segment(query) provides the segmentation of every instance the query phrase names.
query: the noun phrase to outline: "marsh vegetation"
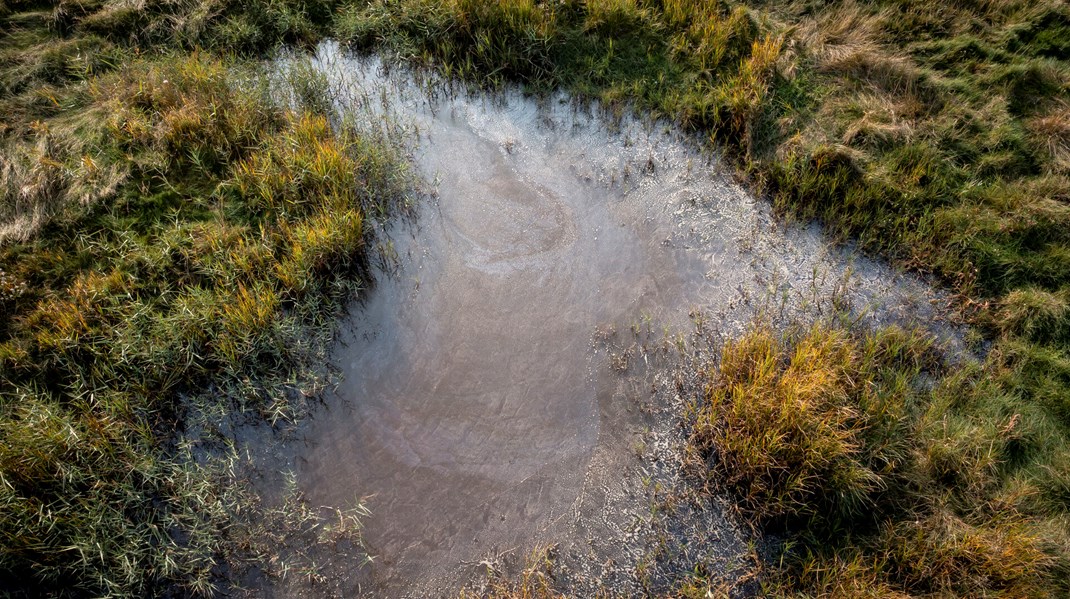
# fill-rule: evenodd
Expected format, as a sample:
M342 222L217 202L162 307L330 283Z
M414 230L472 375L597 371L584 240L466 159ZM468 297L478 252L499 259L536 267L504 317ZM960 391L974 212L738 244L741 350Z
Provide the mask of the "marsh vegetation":
M224 438L190 420L196 414L209 423L219 415L250 414L274 424L293 419L319 384L319 356L335 312L364 284L366 222L383 217L407 195L410 183L402 156L385 140L357 130L344 115L280 101L257 66L203 52L186 53L172 48L138 51L143 39L107 39L116 34L136 36L136 7L64 5L5 6L2 182L0 375L0 582L14 594L147 595L165 591L209 595L247 561L264 568L274 550L263 524L249 515L258 510L255 494L234 481L236 458ZM316 529L318 515L295 502L282 518Z
M388 141L361 130L319 102L313 78L296 105L278 100L251 58L332 35L355 49L377 50L483 87L519 83L536 92L562 88L620 111L640 108L709 141L786 218L820 221L829 235L933 278L956 294L956 307L974 328L979 364L939 355L921 333L895 329L867 330L834 321L784 332L757 325L707 366L710 384L694 404L695 475L732 494L755 527L785 540L761 572L767 593L785 596L1057 596L1070 592L1070 108L1070 14L1063 2L808 2L371 0L358 1L3 1L0 8L0 583L16 593L144 595L165 589L207 595L227 574L221 564L250 538L232 518L247 499L228 486L227 470L201 464L183 441L182 424L190 410L219 409L283 422L316 386L315 357L337 310L366 280L366 222L387 215L409 187L403 160ZM551 588L538 576L517 587L541 594ZM698 574L678 593L706 596Z
M400 55L488 85L517 79L537 90L558 87L663 115L709 138L786 217L819 220L829 233L917 271L930 273L959 294L958 307L984 338L988 356L978 365L948 367L924 351L924 341L902 331L845 331L832 325L786 336L759 328L726 348L696 415L695 445L711 459L709 476L735 493L755 526L789 538L767 574L768 592L784 595L976 595L1053 596L1067 592L1068 371L1070 174L1067 169L1068 15L1062 3L989 2L971 6L940 2L853 3L751 2L428 3L377 1L344 10L336 22L338 35L364 48L385 44Z

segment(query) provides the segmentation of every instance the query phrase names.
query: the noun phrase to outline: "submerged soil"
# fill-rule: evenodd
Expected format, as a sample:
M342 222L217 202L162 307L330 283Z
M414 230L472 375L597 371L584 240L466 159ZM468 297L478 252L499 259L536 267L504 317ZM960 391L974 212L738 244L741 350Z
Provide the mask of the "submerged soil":
M414 162L434 192L411 221L384 232L380 280L343 322L332 358L340 376L323 409L301 427L292 462L299 489L313 505L345 506L362 497L371 514L363 524L371 564L332 563L334 580L323 594L399 596L447 595L478 581L488 568L507 572L538 546L553 545L557 583L581 596L604 589L623 594L653 593L671 587L675 574L703 569L744 595L753 549L727 507L692 488L681 472L684 405L698 381L680 375L701 344L694 343L695 318L724 334L737 333L756 315L814 315L835 302L877 322L923 323L954 344L953 330L938 324L943 300L921 281L829 243L814 226L785 225L774 218L767 203L746 193L711 157L661 123L612 115L562 96L539 100L511 91L489 94L457 91L324 44L312 64L327 77L334 102L365 104L386 125L412 134Z

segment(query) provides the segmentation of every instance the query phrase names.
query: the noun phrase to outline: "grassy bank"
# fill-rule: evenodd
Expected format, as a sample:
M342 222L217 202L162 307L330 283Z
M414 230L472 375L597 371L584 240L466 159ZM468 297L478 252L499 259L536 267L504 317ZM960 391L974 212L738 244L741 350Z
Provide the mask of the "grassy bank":
M765 574L769 592L788 596L1059 596L1067 593L1070 460L1070 183L1070 12L1062 2L775 2L596 0L585 2L377 0L342 4L334 21L335 34L358 48L388 48L399 56L487 86L515 80L538 90L564 88L623 110L629 105L661 115L709 139L785 217L819 220L830 234L933 277L958 293L958 306L987 340L988 355L983 365L952 369L925 349L925 341L898 331L869 332L826 326L785 338L761 329L726 348L707 398L701 398L693 450L718 459L705 475L733 492L754 524L789 541ZM699 580L680 592L704 592Z
M1053 597L1069 593L1070 543L1066 506L1070 467L1065 423L1016 392L1016 374L993 355L986 364L964 367L945 364L925 336L895 328L872 331L840 324L818 324L783 335L761 326L723 347L704 397L698 401L690 445L695 473L736 497L740 511L753 525L784 535L775 559L762 570L763 586L770 595L840 597L870 596Z
M718 457L703 476L732 491L753 523L790 541L764 572L769 591L783 595L950 595L1057 596L1066 593L1070 498L1070 180L1070 14L1061 2L727 2L604 0L554 2L457 0L129 2L3 0L0 11L0 259L0 585L25 593L146 594L165 588L204 594L226 574L221 563L251 535L227 524L243 498L225 491L226 474L196 465L178 430L190 409L250 410L269 419L285 418L308 373L315 340L341 301L362 284L365 223L404 191L403 174L390 150L311 103L296 110L272 100L259 76L229 55L258 56L284 44L308 45L329 32L358 48L379 48L483 85L519 81L537 90L563 88L622 109L631 103L709 139L787 217L820 220L830 234L943 281L990 344L984 365L951 369L917 337L900 331L867 332L830 325L783 336L760 329L727 347L696 410L695 455ZM694 579L680 593L704 592Z
M339 308L366 283L366 220L384 217L409 191L403 160L385 140L360 132L317 102L294 106L278 101L255 66L160 40L192 26L173 4L56 3L0 5L0 115L0 437L0 589L18 595L141 596L165 593L210 595L248 563L270 574L281 545L271 522L326 539L360 532L344 514L336 514L330 529L295 498L276 513L258 508L256 496L236 482L223 437L215 458L205 461L204 432L188 429L190 414L250 414L273 423L290 418L317 383L320 355ZM254 26L259 36L242 49L305 39L303 20L276 14L295 7L281 4L259 14L222 6L189 44L238 44L226 33L249 17L283 20ZM298 99L303 87L318 83L308 79L294 81Z
M1058 2L1001 2L968 9L951 3L836 3L818 8L804 3L644 2L630 0L571 3L387 0L341 6L333 26L338 37L358 47L388 47L403 57L432 64L447 73L490 84L519 80L541 91L561 87L613 103L627 101L709 136L783 212L821 220L830 232L913 267L935 273L970 297L1019 302L1005 295L1023 289L1064 293L1070 278L1066 233L1070 144L1066 96L1070 89L1070 50L1065 45L1066 8Z

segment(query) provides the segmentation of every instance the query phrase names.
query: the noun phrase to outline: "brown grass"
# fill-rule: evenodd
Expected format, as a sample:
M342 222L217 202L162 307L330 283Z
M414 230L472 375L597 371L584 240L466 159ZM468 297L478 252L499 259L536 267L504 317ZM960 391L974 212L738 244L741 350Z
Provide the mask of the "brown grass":
M1040 145L1048 154L1050 158L1050 172L1064 174L1070 174L1070 104L1060 101L1051 108L1027 122L1027 127L1035 136Z
M862 435L867 421L855 398L860 390L859 363L850 339L840 331L815 330L797 343L786 361L782 341L770 330L762 329L724 347L716 379L711 384L705 406L699 412L691 445L702 453L716 455L711 474L742 500L745 510L760 521L816 516L815 505L835 495L850 510L865 510L869 495L879 487L880 479L864 461Z
M779 335L761 326L724 346L703 400L698 406L690 445L695 471L735 497L743 514L755 526L787 538L782 557L767 563L761 578L769 595L839 597L977 596L1050 597L1061 589L1056 574L1067 562L1070 546L1053 542L1061 521L1049 514L1034 483L1007 475L1008 456L1022 443L1035 443L1051 432L1017 413L998 419L977 415L999 402L997 386L972 380L968 369L930 389L921 383L923 373L942 374L925 337L892 328L869 333L816 324L790 335Z

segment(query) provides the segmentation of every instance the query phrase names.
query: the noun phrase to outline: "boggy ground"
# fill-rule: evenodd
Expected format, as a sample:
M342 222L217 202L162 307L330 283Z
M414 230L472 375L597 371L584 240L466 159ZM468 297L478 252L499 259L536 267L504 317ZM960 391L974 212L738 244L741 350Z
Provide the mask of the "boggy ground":
M790 540L766 571L766 592L782 595L959 595L1056 596L1067 593L1068 369L1068 218L1066 98L1068 86L1066 6L1058 2L870 2L585 2L428 3L416 1L371 2L345 10L336 22L339 35L360 47L387 46L401 55L480 82L521 81L537 89L560 86L609 101L628 101L668 116L722 147L757 190L765 191L782 214L820 221L829 232L912 268L933 273L960 295L958 305L990 350L982 364L961 368L903 356L916 342L896 342L883 351L889 332L844 331L828 325L808 335L753 333L741 340L743 367L728 373L709 365L715 385L699 399L709 428L695 434L696 451L711 458L709 479L728 486L756 526ZM710 432L714 429L738 431L732 444ZM877 414L860 378L879 394ZM812 373L802 364L808 354L816 361Z
M771 560L768 591L787 595L1066 594L1068 481L1067 404L1070 382L1067 231L1066 7L1058 2L747 3L598 1L557 3L400 0L356 3L6 2L0 7L4 157L2 303L4 552L0 557L5 583L33 593L62 588L73 594L140 594L163 587L206 591L219 552L218 486L192 484L169 448L177 388L201 387L205 377L286 372L296 356L261 351L265 324L291 304L257 315L250 293L286 294L303 272L314 289L354 254L325 252L326 262L290 260L296 279L268 277L256 249L267 242L272 260L295 256L280 229L302 226L313 245L354 242L333 238L298 213L250 222L256 211L228 194L208 194L221 180L240 180L238 165L286 167L286 154L249 150L298 133L327 149L320 120L278 115L255 100L226 101L233 89L215 57L159 56L157 50L258 53L282 43L306 43L329 31L362 47L377 46L481 83L513 79L544 89L553 85L658 111L717 143L784 214L819 219L829 232L945 280L990 351L981 366L949 369L928 358L903 370L902 349L869 356L869 333L822 329L802 348L854 363L889 364L889 369L833 368L815 420L784 417L790 429L832 443L787 448L789 459L759 442L771 428L743 428L725 409L744 404L714 385L706 417L756 444L721 448L715 434L696 436L696 451L717 455L733 449L740 479L712 465L710 477L733 490L757 525L792 539L784 558ZM808 336L757 336L741 355L768 368L732 371L723 379L781 406L789 349ZM843 378L872 377L877 387L896 371L924 386L895 396L902 445L883 453L871 419L858 417L862 397ZM200 314L221 344L175 333L187 314ZM215 227L228 252L198 244L197 226ZM172 298L187 299L205 309L171 312ZM107 115L128 115L102 137ZM815 500L830 494L852 499L844 506ZM244 316L209 308L222 305L250 308ZM256 272L245 286L226 272ZM142 385L116 390L130 373ZM252 405L274 405L258 391ZM790 485L820 479L834 486Z
M353 307L332 356L340 375L322 410L300 428L293 458L299 489L314 504L336 505L366 493L365 543L374 560L331 590L371 596L447 596L503 554L515 565L538 543L554 544L554 583L569 595L674 593L695 572L705 572L711 585L754 591L754 555L725 502L713 503L706 479L687 473L687 403L699 389L697 363L687 351L692 306L717 306L717 315L704 317L725 337L746 331L746 323L767 309L780 316L852 312L869 323L924 324L964 351L953 329L938 326L949 299L883 264L831 246L816 227L781 226L767 204L747 194L688 138L660 122L617 115L562 95L538 100L512 91L474 93L367 58L349 56L324 43L308 67L299 56L279 66L325 72L332 99L382 113L380 119L412 133L414 162L423 177L434 182L435 197L416 209L414 223L400 226L383 237L393 259L374 290ZM263 469L280 462L273 447Z
M139 47L137 7L16 2L0 7L2 65L0 193L0 589L15 596L141 596L163 594L214 595L252 564L274 575L298 566L314 576L315 569L283 557L288 531L311 542L346 540L360 549L356 512L336 512L329 520L294 496L267 507L234 475L242 469L219 425L242 416L281 425L299 415L323 382L320 356L337 312L366 279L365 245L375 222L403 204L411 188L403 157L388 140L356 130L345 116L278 99L256 66L205 54Z

